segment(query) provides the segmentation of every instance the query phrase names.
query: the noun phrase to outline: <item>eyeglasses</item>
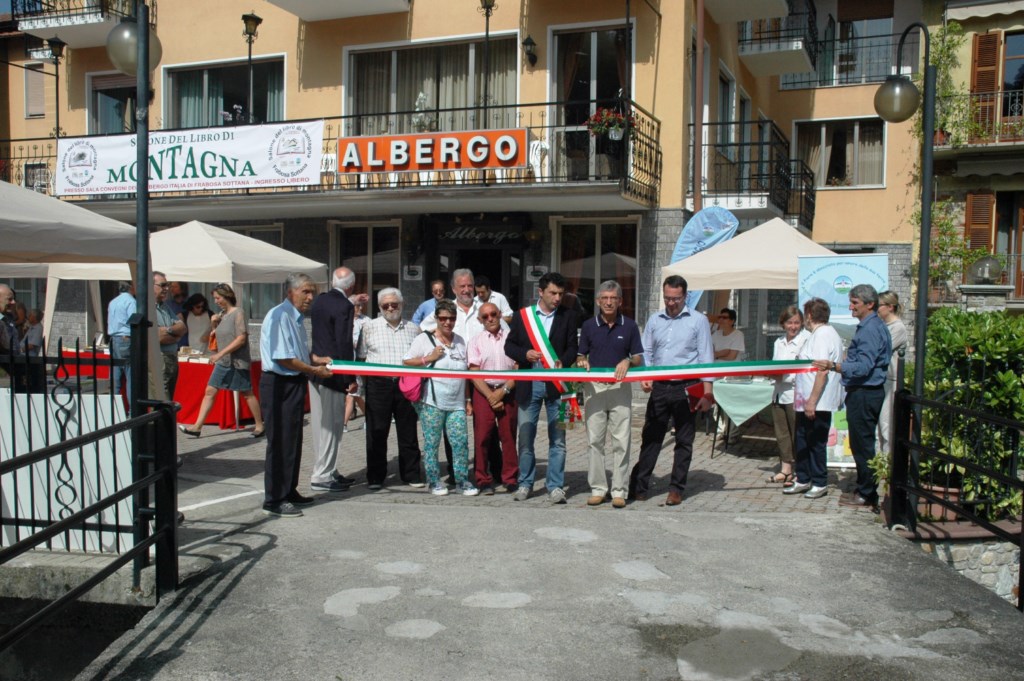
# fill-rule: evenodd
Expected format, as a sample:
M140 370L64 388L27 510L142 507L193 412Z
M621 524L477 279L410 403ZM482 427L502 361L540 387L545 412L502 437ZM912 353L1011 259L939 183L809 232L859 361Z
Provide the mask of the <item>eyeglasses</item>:
M452 316L440 316L436 318L439 323L453 323L456 321L456 317Z
M718 319L731 319L729 315L722 314L717 316Z
M391 310L398 309L401 305L398 303L383 303L379 306L384 310Z
M495 319L499 316L498 315L497 313L493 313L489 314L484 314L480 315L480 319L483 320L490 320Z
M685 298L681 296L673 297L665 296L663 301L670 303L675 303L682 302Z
M159 283L154 285L158 288L169 288L170 284L166 282L162 283Z

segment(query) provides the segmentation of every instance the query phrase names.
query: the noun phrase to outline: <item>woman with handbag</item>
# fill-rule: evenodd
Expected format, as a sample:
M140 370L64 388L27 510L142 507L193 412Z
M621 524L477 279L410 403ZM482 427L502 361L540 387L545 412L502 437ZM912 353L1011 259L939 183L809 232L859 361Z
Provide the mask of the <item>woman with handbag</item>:
M223 312L214 316L212 322L215 331L218 350L210 358L215 366L205 391L197 420L193 426L178 425L182 432L193 437L199 437L205 420L212 408L218 390L240 391L256 421L251 436L258 439L264 435L264 425L258 400L254 394L250 376L250 355L246 320L243 310L238 306L233 288L226 284L219 284L212 290L212 297Z
M476 496L480 491L468 480L469 456L467 418L472 412L468 381L463 378L436 378L425 380L419 401L415 405L420 419L424 437L424 464L431 493L435 495L447 495L449 491L441 479L438 461L438 451L443 431L447 434L452 447L457 491L465 496ZM437 327L433 334L425 332L417 336L403 360L406 366L415 367L431 366L440 369L468 370L467 346L463 338L453 333L458 311L453 301L443 300L437 303L435 310Z

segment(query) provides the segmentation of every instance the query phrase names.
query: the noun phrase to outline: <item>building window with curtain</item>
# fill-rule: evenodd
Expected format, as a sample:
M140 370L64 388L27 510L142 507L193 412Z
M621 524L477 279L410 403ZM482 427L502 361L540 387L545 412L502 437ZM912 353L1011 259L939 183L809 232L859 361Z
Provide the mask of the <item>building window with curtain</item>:
M564 223L560 225L559 241L558 270L567 280L567 290L576 294L584 310L584 317L592 317L595 313L594 303L597 287L604 280L616 280L623 289L622 313L635 319L637 274L637 225L633 223Z
M45 80L42 63L26 64L24 72L25 100L25 118L40 118L45 116Z
M168 128L210 127L248 123L248 62L231 63L170 71L170 119ZM284 61L279 59L253 62L253 103L252 122L258 123L281 121L284 116Z
M517 127L516 109L517 48L515 38L496 37L489 42L488 119L484 125L482 108L484 93L483 41L441 43L423 46L354 53L351 58L347 110L355 115L347 135L401 134L435 131L450 131Z
M366 313L372 316L376 308L376 293L387 287L399 287L400 245L398 225L338 225L337 230L337 242L338 264L352 270L356 277L355 292L360 293L366 292L370 295L370 306Z
M118 134L135 132L135 109L136 85L134 77L121 74L106 74L92 77L89 122L90 134Z
M797 124L797 156L809 166L815 177L815 186L819 188L848 187L879 187L884 185L885 150L884 145L884 124L880 119L854 119L801 123Z

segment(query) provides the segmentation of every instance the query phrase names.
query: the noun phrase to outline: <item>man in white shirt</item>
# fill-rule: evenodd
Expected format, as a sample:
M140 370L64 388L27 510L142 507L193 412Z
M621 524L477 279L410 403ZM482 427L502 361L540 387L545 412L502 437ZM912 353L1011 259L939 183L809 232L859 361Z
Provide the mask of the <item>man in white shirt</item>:
M454 270L451 280L451 287L454 293L457 312L457 320L454 329L454 333L462 337L467 343L485 328L479 319L479 311L484 303L475 297L475 280L473 272L469 269L462 268ZM435 316L433 312L424 318L419 326L422 331L434 331L437 325ZM508 325L503 318L501 325L503 329L508 330Z
M498 307L502 319L506 324L510 322L513 314L513 311L504 295L491 289L491 285L488 277L481 275L476 277L475 282L476 299L481 303L492 303Z
M739 361L745 352L745 342L744 335L735 329L736 315L735 309L722 308L718 316L718 327L712 334L711 338L714 351L715 362L732 362ZM718 420L718 434L724 444L734 444L740 439L740 427L733 423L723 412Z

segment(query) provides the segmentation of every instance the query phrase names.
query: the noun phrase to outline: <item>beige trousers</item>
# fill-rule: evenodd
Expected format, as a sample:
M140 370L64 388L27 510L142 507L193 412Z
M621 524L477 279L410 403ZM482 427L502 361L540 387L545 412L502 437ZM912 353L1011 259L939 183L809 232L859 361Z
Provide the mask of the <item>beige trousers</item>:
M632 391L630 383L609 384L585 383L584 387L585 403L585 420L589 443L588 454L588 482L594 496L604 496L610 491L612 497L626 498L629 480L629 463L631 444L631 411ZM611 486L609 490L606 468L611 468Z

